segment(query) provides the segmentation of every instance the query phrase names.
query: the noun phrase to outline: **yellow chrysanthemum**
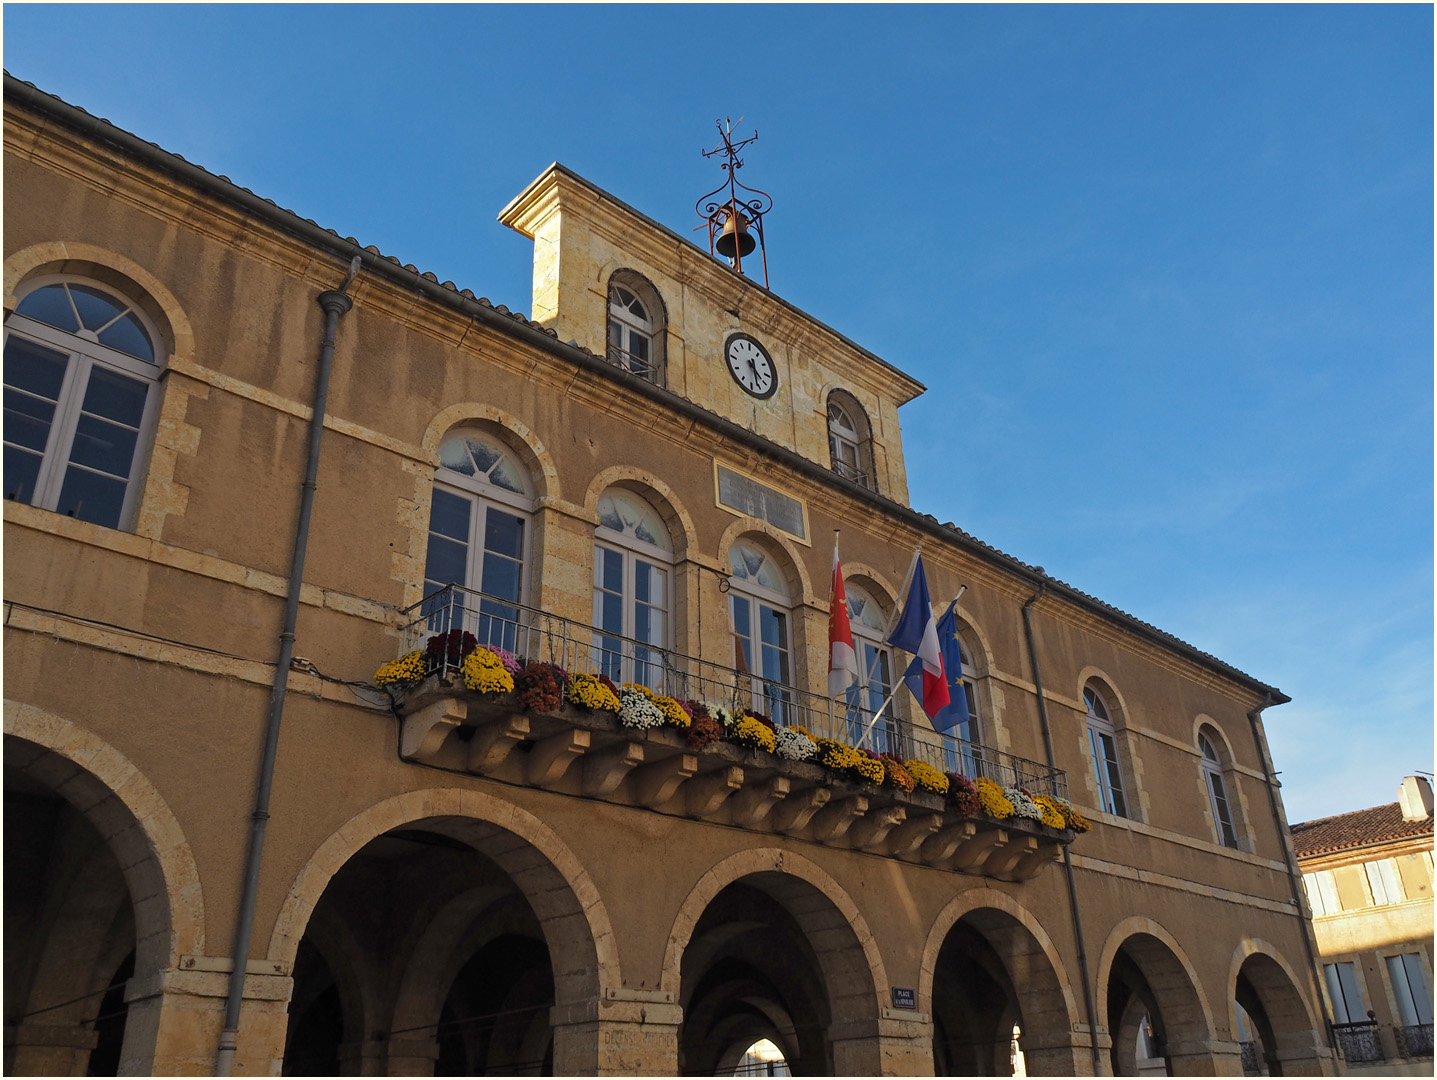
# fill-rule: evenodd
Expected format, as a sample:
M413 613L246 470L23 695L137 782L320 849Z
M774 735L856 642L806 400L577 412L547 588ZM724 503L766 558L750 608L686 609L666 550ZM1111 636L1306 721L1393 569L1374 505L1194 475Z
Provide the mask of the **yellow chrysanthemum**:
M884 779L885 771L883 762L854 750L855 760L851 768L864 780L876 784L882 784Z
M687 729L691 724L693 718L679 704L676 700L670 697L654 695L652 699L664 715L666 724L682 729Z
M940 795L946 795L949 789L950 783L947 777L925 762L916 760L907 760L904 764L918 788L928 792Z
M496 655L487 649L480 648L473 651L465 658L461 666L461 674L465 685L468 689L486 693L508 693L514 690L514 679L503 666Z
M388 662L380 667L374 675L374 683L379 686L387 686L414 683L423 679L427 671L427 667L424 650L414 650L396 660Z
M1004 796L1000 787L992 781L981 777L975 783L981 807L984 813L993 818L1004 819L1012 816L1015 810L1013 803Z
M776 748L776 737L773 731L760 721L751 716L743 716L736 721L730 736L733 741L742 745L771 752Z
M1057 829L1063 829L1067 827L1062 809L1050 796L1040 794L1033 797L1033 801L1040 809L1042 816L1042 823L1046 826Z
M578 674L570 679L566 696L570 702L595 710L603 710L618 712L621 706L617 697L600 680L595 674Z

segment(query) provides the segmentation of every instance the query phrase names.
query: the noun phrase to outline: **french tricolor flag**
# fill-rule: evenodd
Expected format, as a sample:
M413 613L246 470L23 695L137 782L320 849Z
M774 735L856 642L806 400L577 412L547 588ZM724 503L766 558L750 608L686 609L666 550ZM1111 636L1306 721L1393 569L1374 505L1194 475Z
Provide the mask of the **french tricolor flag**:
M950 704L950 696L923 564L920 555L916 552L911 582L899 622L888 639L889 644L915 655L905 674L905 681L931 719Z

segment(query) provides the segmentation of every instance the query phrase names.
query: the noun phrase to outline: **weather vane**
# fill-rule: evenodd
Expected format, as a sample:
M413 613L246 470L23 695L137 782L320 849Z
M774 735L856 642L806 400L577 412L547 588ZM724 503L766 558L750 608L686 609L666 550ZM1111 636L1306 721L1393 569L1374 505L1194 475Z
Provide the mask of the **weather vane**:
M738 153L757 139L757 131L747 138L734 143L732 121L715 121L722 141L712 149L701 151L705 159L725 155L719 166L728 174L725 183L696 201L695 210L705 223L695 228L708 227L710 253L728 259L736 271L743 273L743 259L757 248L761 255L764 283L768 288L768 275L762 218L772 207L773 201L767 193L747 186L737 180L736 173L744 164Z

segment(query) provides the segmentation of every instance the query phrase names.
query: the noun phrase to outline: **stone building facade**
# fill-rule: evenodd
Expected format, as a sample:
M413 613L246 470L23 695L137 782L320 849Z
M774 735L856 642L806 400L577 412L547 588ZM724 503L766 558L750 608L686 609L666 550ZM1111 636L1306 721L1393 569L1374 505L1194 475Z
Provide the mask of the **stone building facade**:
M1313 920L1329 1009L1348 1075L1431 1075L1433 1058L1433 799L1429 781L1415 774L1401 781L1398 802L1292 825L1292 833Z
M1273 688L908 506L905 466L897 410L923 388L899 370L561 166L549 168L500 217L536 242L533 321L323 228L7 75L5 85L5 458L6 1071L21 1073L715 1074L768 1038L796 1074L1007 1074L1015 1035L1028 1074L1241 1074L1246 1040L1269 1072L1327 1074L1334 1066L1311 942L1261 712L1287 699ZM375 670L450 628L524 655L731 705L948 770L1071 799L1091 832L980 813L724 740L700 748L674 727L626 728L610 711L475 692L449 664L402 692L376 688ZM910 700L879 725L872 710L908 660L881 640L920 544L936 604L954 595L971 721L958 738L937 736ZM837 702L825 696L832 530L841 529L850 611L871 686Z

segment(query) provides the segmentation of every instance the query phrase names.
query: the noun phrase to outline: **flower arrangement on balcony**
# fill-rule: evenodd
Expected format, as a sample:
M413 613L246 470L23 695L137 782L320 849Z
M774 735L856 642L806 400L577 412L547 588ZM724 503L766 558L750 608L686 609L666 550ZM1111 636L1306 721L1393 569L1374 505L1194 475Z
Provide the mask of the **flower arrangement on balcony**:
M687 743L690 750L701 751L714 742L725 738L725 729L723 723L712 716L708 704L701 702L688 702L692 718L688 733Z
M947 800L949 807L962 817L972 817L983 811L982 803L977 789L973 782L963 775L949 772L944 776L949 782Z
M1057 829L1064 829L1069 826L1060 804L1050 796L1040 794L1033 797L1033 802L1040 808L1042 823L1046 826Z
M974 784L982 812L988 816L1001 820L1011 817L1015 810L1014 804L1005 795L1002 788L994 782L985 778L979 778Z
M911 793L916 785L916 781L901 759L890 753L883 753L878 756L884 768L884 785L895 788L905 793Z
M922 791L942 796L948 795L950 787L950 779L923 761L911 759L904 762L904 766L914 781L916 788Z
M431 636L427 641L425 651L431 670L445 664L458 665L479 645L474 633L455 629L447 632Z
M661 727L665 721L664 714L653 699L651 692L645 693L647 688L625 683L620 689L618 698L620 705L618 712L618 721L625 726L640 729L649 729Z
M462 662L460 672L466 688L483 693L509 693L515 689L514 679L496 653L488 648L479 647L469 652Z
M1041 808L1036 804L1028 791L1016 785L1002 788L1003 795L1013 806L1012 817L1039 822L1043 821L1043 815Z
M732 711L723 706L710 702L705 703L706 710L711 718L721 725L726 736L732 729L737 718Z
M515 679L519 706L527 712L548 712L560 708L564 698L564 685L567 677L563 669L556 665L539 661L531 661L522 667Z
M617 713L621 708L621 702L611 687L611 683L601 675L581 674L570 676L565 696L570 703L595 711L605 710Z
M743 715L736 720L728 737L732 741L739 745L755 749L773 752L776 746L776 736L773 730L752 715Z
M406 688L422 680L428 672L425 650L413 650L396 660L390 661L380 666L373 678L375 685L382 687L397 687Z
M819 764L838 772L845 772L854 768L862 756L859 751L835 740L820 737L815 740L818 748L816 759Z
M1091 823L1073 807L1069 800L1053 797L1051 801L1056 804L1064 820L1065 827L1078 833L1086 833L1091 830Z
M885 778L885 768L884 763L878 755L866 750L855 750L857 758L851 768L853 773L858 779L881 786Z
M802 728L785 728L777 731L775 752L779 757L793 761L808 761L818 753L818 743Z

